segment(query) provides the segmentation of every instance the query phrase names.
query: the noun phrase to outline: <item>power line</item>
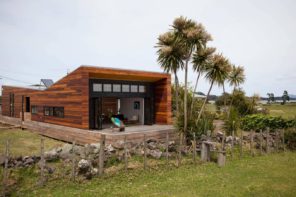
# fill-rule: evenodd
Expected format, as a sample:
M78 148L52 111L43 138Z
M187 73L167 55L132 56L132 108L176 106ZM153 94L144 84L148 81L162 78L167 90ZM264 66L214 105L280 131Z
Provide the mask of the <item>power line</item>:
M35 84L33 83L32 83L20 80L8 77L1 75L0 74L0 78L8 79L9 80L22 83L30 85Z

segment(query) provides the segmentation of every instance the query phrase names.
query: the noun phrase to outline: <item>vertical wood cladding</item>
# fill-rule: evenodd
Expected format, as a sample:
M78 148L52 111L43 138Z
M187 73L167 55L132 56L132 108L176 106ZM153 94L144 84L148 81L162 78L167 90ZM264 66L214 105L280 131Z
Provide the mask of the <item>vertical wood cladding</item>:
M54 84L49 88L45 90L33 90L31 89L3 86L2 109L2 114L9 117L9 93L15 93L14 104L14 117L21 118L20 114L22 110L22 96L29 97L31 106L37 106L37 114L32 114L31 119L37 121L73 127L85 129L89 129L89 79L92 78L125 80L130 81L138 80L149 82L154 82L155 98L155 122L158 124L171 124L171 100L170 75L160 73L136 71L104 68L86 66L82 66L77 69ZM64 107L64 118L48 116L44 116L44 106L55 107Z

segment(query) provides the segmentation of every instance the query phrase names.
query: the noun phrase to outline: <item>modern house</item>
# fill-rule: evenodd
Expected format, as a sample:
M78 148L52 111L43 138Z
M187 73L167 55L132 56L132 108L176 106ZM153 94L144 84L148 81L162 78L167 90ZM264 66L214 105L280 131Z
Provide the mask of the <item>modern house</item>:
M54 124L83 129L88 129L97 130L110 127L111 123L111 117L117 117L127 124L145 125L158 124L172 124L171 103L171 75L163 73L129 70L87 66L80 66L80 67L47 88L43 90L7 86L3 86L2 97L2 115L18 118L25 120L29 120Z

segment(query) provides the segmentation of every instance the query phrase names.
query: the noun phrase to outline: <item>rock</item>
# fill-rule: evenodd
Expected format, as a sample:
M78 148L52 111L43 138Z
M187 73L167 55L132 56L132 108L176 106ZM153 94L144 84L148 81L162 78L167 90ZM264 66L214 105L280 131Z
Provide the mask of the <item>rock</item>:
M62 148L62 149L59 154L60 158L64 159L71 158L72 150L72 145L70 144L65 144Z
M225 140L226 143L231 143L233 139L232 136L227 136Z
M90 171L90 166L91 168L90 162L84 159L81 159L78 163L78 173L80 174L84 174L89 171Z
M124 141L123 140L119 140L117 141L113 144L114 148L122 150L123 148L124 150Z
M153 142L155 143L158 142L154 139L149 139L148 138L147 143Z
M4 155L0 155L0 165L4 165L5 161L5 156Z
M110 153L115 153L116 150L115 150L111 144L109 144L106 148L107 152Z
M44 157L46 161L52 161L58 159L59 157L58 153L56 149L55 149L48 151L44 153Z
M98 171L98 169L96 168L92 168L91 171L92 176L93 176L97 175Z
M162 156L162 152L158 150L150 150L149 152L148 150L148 155L149 155L154 158L158 159Z
M153 150L155 150L157 148L156 143L157 142L149 142L147 145L148 149Z
M93 152L94 154L98 154L100 150L100 146L101 148L100 143L93 143L89 145L93 148Z
M34 160L33 159L29 157L29 158L26 159L24 163L25 167L26 166L30 165L34 163Z

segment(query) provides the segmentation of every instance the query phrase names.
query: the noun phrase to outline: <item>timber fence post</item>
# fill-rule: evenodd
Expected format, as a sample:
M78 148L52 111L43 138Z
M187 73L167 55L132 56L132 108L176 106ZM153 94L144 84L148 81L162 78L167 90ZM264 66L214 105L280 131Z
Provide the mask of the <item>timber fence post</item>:
M250 138L250 150L251 156L254 156L253 144L254 136L254 130L252 130L250 134L251 135Z
M260 155L263 155L263 136L262 129L260 129Z
M147 166L147 147L146 138L146 134L144 134L143 147L144 145L144 158L143 156L144 164L144 170L146 170Z
M268 155L269 151L269 126L266 130L266 152Z
M234 152L233 154L234 150L234 127L235 121L232 122L233 127L232 131L232 135L231 148L231 157L233 160L233 156Z
M193 155L193 161L195 165L196 163L196 137L194 132L193 135L193 141L192 145Z
M244 157L243 156L243 132L241 129L240 140L240 158Z
M8 173L8 169L9 153L9 141L7 138L5 145L5 160L3 172L2 188L2 195L5 196L6 196L7 186Z
M180 167L181 163L181 159L182 155L181 151L182 149L182 143L183 139L181 138L183 138L183 134L182 133L180 134L179 145L178 156L178 160L177 167Z
M125 166L125 170L127 173L128 167L128 157L127 142L127 137L125 134L124 139L124 152Z
M100 176L103 175L104 171L104 156L105 142L106 136L103 134L102 133L100 140L100 144L99 159L99 174Z
M169 134L167 129L166 134L166 163L168 167L169 164Z
M44 150L44 138L42 137L41 136L40 152L41 157L40 160L40 185L43 186L45 185L45 178L44 171L45 165Z
M75 153L75 145L76 143L73 139L72 146L72 181L75 181L76 170L76 166Z

